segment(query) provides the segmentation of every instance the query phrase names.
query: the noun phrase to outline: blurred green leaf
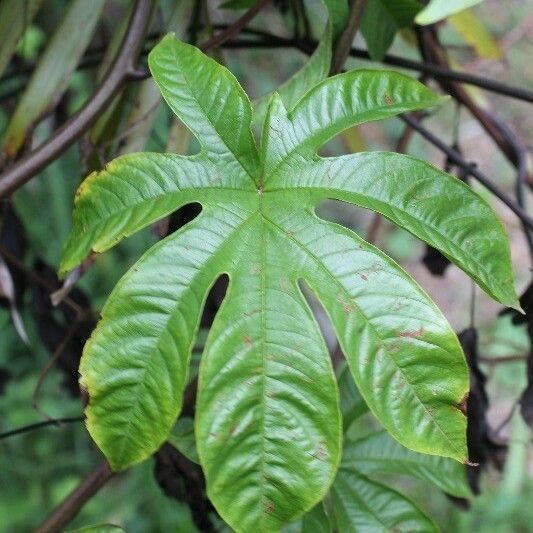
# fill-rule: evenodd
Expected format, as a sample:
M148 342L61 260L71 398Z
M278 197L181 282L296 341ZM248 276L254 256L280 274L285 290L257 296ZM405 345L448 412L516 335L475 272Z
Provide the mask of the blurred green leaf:
M145 147L147 141L152 128L159 105L162 103L161 94L157 86L153 80L150 78L141 82L129 115L121 132L117 137L120 141L120 147L119 154L124 154L142 151Z
M23 145L29 130L48 108L56 102L68 86L71 74L85 50L90 40L104 4L104 0L94 0L90 2L83 0L74 0L69 6L60 24L47 46L15 110L7 129L3 143L3 153L9 159L14 157Z
M422 25L430 25L451 15L473 6L482 2L482 0L431 0L429 4L423 9L418 14L415 18L415 23Z
M23 2L20 0L2 0L0 3L0 33L2 41L0 48L0 75L2 75L12 56L16 49L20 39L38 11L41 5L43 0L27 0Z
M383 430L371 434L364 438L352 441L345 441L342 464L366 475L377 474L396 474L412 476L432 483L447 493L457 497L470 498L472 494L466 479L465 467L456 461L441 457L414 452L402 446L387 433Z
M364 11L361 23L361 31L366 42L368 51L371 58L376 61L380 61L385 55L392 43L396 34L398 27L394 19L389 12L384 6L381 0L369 0Z
M330 521L326 513L326 510L323 502L321 502L314 507L303 516L302 519L301 533L330 533L332 529Z
M46 40L46 34L40 27L33 25L29 25L26 29L22 38L19 42L16 49L16 53L27 61L36 60L39 50Z
M329 18L332 25L332 33L334 38L338 37L344 28L347 22L349 11L348 0L322 0L322 2L325 6L329 14Z
M467 43L473 46L479 56L483 58L497 60L503 58L503 51L496 39L495 40L480 19L469 8L458 13L451 15L448 19L449 24L464 38Z
M110 524L100 524L96 525L91 525L83 527L73 530L70 529L68 533L116 533L120 531L125 531L124 529L118 526Z
M171 433L168 438L168 442L173 446L192 462L199 464L199 459L196 447L194 428L194 420L189 417L180 417L177 421Z
M398 30L411 25L416 15L422 6L417 0L368 0L361 23L361 31L365 39L370 57L374 60L378 61L382 59L391 45Z
M222 9L231 9L235 10L248 9L254 5L258 0L228 0L222 3L218 6Z
M438 531L434 524L415 504L396 491L384 485L371 480L353 468L341 465L331 491L333 505L338 531L343 533L380 532L388 532L403 531L407 532L434 533Z

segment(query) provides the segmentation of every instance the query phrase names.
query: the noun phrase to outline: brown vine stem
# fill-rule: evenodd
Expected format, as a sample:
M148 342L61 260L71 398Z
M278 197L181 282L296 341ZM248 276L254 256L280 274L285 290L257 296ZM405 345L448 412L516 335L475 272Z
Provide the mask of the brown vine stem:
M395 66L427 74L434 78L454 81L479 87L488 91L505 96L528 102L533 102L533 92L524 87L513 86L494 80L439 66L433 63L413 60L390 54L386 54L380 62L386 65ZM309 39L286 38L253 28L245 28L242 32L264 38L260 40L233 40L223 44L227 48L296 48L305 53L310 53L317 47L317 41ZM350 56L368 61L372 61L368 51L354 46L350 51ZM225 25L214 25L215 28L225 28Z
M455 82L451 81L437 80L443 89L459 101L462 105L468 109L498 146L512 165L518 166L518 155L512 145L508 140L496 121L482 108L476 104L474 100L462 86ZM449 68L449 64L444 51L440 43L436 31L433 27L432 29L424 29L421 33L421 47L424 47L428 54L430 62L434 63L443 68Z
M35 531L35 533L56 533L63 530L63 528L79 511L88 500L115 475L112 471L107 461L104 461L82 481L45 520Z
M359 28L366 3L367 0L351 0L348 22L345 28L337 41L333 55L330 71L330 75L334 75L340 73L343 68L347 58L349 56L352 44Z
M51 369L55 364L72 338L76 330L80 323L81 315L78 315L69 327L67 332L59 343L48 361L41 371L32 394L32 405L36 412L48 420L54 420L51 416L39 407L38 399L41 387Z
M129 25L117 55L107 74L95 92L80 110L74 115L48 139L0 175L0 198L6 197L35 176L77 140L94 122L130 78L136 74L135 61L140 50L150 19L150 14L154 4L154 0L137 0Z
M271 0L260 0L247 11L229 27L209 39L200 45L200 49L203 51L218 47L239 33L243 29L245 25L253 19Z

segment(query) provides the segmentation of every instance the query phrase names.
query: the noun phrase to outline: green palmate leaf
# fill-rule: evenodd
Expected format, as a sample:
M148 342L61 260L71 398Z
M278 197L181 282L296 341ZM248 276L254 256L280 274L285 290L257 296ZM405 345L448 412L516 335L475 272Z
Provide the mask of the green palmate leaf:
M482 0L456 0L452 1L448 0L431 0L427 6L419 12L415 19L416 23L422 25L432 24L449 16L459 12L482 2Z
M457 497L470 498L472 495L468 485L464 466L457 462L450 459L413 452L402 446L389 436L386 431L378 431L362 439L344 442L343 465L365 475L380 474L398 474L409 475L434 484L447 493Z
M472 277L492 297L510 307L517 307L508 243L504 228L495 216L492 208L462 182L436 169L427 163L399 154L373 152L333 158L318 158L314 156L318 148L341 130L355 123L384 118L416 107L434 105L440 100L421 85L405 84L406 77L391 73L376 76L374 72L361 70L330 78L310 91L289 114L279 99L273 99L272 116L263 146L264 170L269 189L285 195L304 190L319 196L347 201L378 212L438 249Z
M102 252L123 238L190 202L200 202L203 211L197 218L150 249L119 282L102 312L102 319L86 346L79 371L90 398L86 412L89 431L116 471L148 457L167 439L180 410L192 350L206 294L220 274L229 275L229 288L208 337L200 365L195 430L199 459L206 476L208 495L223 518L237 531L276 531L313 507L324 497L335 475L340 458L342 432L337 386L324 340L302 291L302 281L311 287L328 312L362 397L381 422L401 443L415 450L466 461L465 418L458 408L468 388L467 370L459 344L449 324L421 288L392 260L347 229L320 219L313 212L323 198L336 198L376 210L443 251L502 301L515 302L505 233L491 210L473 191L451 177L418 160L392 154L360 154L346 158L319 159L315 152L331 137L352 125L434 105L442 100L413 79L393 72L354 71L326 80L308 92L288 114L279 96L274 94L266 116L260 153L250 131L252 112L249 100L230 72L194 48L168 36L150 53L148 65L168 104L201 143L201 153L188 157L166 154L137 154L121 157L83 182L76 199L73 230L66 244L61 267L64 272L79 263L91 249ZM470 263L462 250L469 249Z
M217 156L229 153L252 180L258 164L257 152L251 129L252 111L247 96L232 74L225 69L205 69L205 56L196 48L168 37L164 41L164 46L160 46L157 53L150 56L150 69L157 72L154 78L158 84L164 98L173 111L182 119L196 136L205 151Z
M369 479L353 469L341 466L331 492L338 530L343 533L376 532L384 533L396 531L429 533L438 531L433 523L416 505L399 493L392 489Z

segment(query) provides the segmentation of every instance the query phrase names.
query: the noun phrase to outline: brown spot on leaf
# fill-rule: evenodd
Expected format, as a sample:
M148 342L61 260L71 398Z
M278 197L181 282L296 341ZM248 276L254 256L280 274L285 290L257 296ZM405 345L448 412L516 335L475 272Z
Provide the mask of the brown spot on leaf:
M424 327L420 327L418 330L412 331L407 331L399 332L399 336L401 337L408 338L419 338L423 335L424 331Z
M327 452L324 446L322 445L320 445L315 452L314 455L315 458L321 461L325 461L327 458Z
M337 300L342 306L345 313L350 313L353 311L353 307L351 303L347 300L345 300L342 296L338 296L337 299Z
M264 508L265 512L269 514L273 513L275 507L274 502L273 502L270 500L266 500L264 503Z
M363 274L360 275L360 276L364 281L368 281L368 276L367 276Z
M245 334L247 335L244 335L243 340L244 344L248 346L251 346L253 342L253 338L249 334Z
M393 105L396 103L394 99L387 93L385 93L384 98L386 104L389 105Z
M461 400L457 406L460 411L466 416L467 414L467 404L468 400L469 392L466 392Z

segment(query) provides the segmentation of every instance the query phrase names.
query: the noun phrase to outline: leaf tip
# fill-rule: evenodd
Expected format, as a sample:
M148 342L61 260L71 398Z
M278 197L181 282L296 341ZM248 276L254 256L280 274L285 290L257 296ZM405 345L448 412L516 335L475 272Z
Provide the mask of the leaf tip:
M513 291L510 296L503 298L497 299L506 307L512 309L516 311L522 315L526 315L526 313L522 307L519 299L513 289Z

